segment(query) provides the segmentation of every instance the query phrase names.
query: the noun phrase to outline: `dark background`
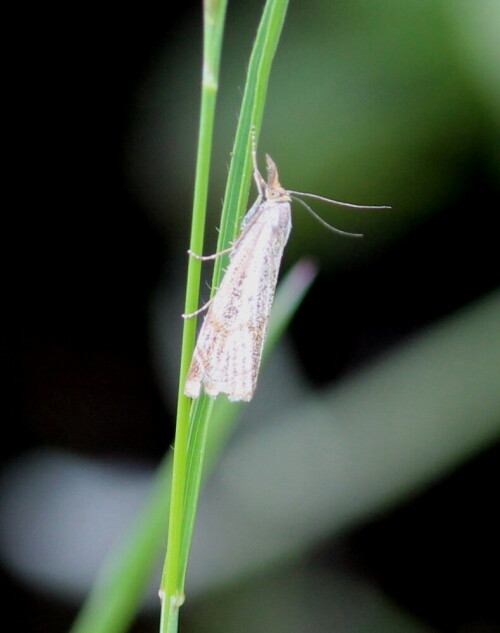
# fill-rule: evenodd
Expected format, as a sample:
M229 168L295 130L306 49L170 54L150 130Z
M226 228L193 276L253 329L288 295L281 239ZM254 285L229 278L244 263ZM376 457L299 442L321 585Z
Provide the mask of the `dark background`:
M189 188L180 200L178 187L163 203L169 221L162 223L137 191L130 173L131 132L140 117L137 102L155 60L166 54L182 78L184 64L201 57L201 17L198 3L184 3L182 16L152 2L131 8L83 7L78 11L24 16L16 26L17 42L11 53L14 82L9 101L13 106L14 147L11 155L13 200L6 205L5 218L14 220L14 248L5 271L10 285L6 325L4 329L7 420L1 458L6 465L33 448L50 446L89 456L159 461L172 439L175 400L165 401L151 361L150 314L152 296L159 284L182 285L185 274L181 258L188 240ZM495 226L500 191L491 122L478 105L474 125L461 154L437 140L429 161L444 162L452 152L445 191L427 215L383 245L369 263L336 267L326 264L290 329L294 349L312 389L326 385L406 336L498 287L498 233ZM405 608L440 632L500 630L498 599L491 577L497 577L499 521L491 500L491 486L499 477L499 447L490 446L480 455L421 496L346 537L346 565L363 571ZM17 629L36 633L66 631L76 612L76 605L34 588L4 568L1 589ZM164 173L166 193L185 161L192 181L197 121L194 117L187 155L177 163L174 143L171 173ZM328 342L320 358L305 335L319 320L343 335ZM178 29L190 23L189 61L183 57ZM420 579L431 564L437 568L434 584L421 584ZM142 618L136 631L155 631L156 622ZM312 554L328 564L328 547ZM229 24L236 30L238 8L232 7ZM255 28L259 4L250 2L252 20ZM291 262L300 247L298 239L286 263ZM273 140L273 156L280 153L279 140ZM333 316L331 306L350 306ZM386 189L372 202L385 203ZM189 66L194 82L199 68ZM224 169L228 154L218 158ZM157 141L170 145L169 136Z

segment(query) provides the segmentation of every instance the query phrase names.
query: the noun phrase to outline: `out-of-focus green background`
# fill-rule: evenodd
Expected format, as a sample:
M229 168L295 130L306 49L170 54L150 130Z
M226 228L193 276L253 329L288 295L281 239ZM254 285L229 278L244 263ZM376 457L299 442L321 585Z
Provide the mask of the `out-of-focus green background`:
M314 203L313 208L336 227L365 234L360 241L327 232L297 204L282 270L304 257L315 259L320 271L283 344L263 374L241 426L202 495L182 623L184 632L490 633L500 630L498 595L498 505L500 414L500 328L498 211L500 196L500 4L492 0L321 0L292 0L273 68L259 149L261 165L266 151L277 161L283 186L361 204L389 204L392 210L350 210ZM201 65L201 6L193 2L173 8L151 2L128 8L96 5L20 15L17 43L12 51L15 146L11 157L16 173L6 217L18 219L16 252L7 271L14 285L4 332L7 374L5 429L0 476L0 554L2 589L17 631L66 632L100 563L139 509L155 466L171 442L198 120ZM206 252L212 252L249 53L263 4L255 0L229 1L214 148ZM157 603L150 595L133 631L140 633L157 630Z

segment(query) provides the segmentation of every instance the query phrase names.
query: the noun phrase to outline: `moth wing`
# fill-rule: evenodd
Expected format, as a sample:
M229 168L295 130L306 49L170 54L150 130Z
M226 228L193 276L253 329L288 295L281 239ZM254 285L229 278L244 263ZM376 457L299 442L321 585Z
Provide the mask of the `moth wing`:
M289 204L283 203L273 210L264 205L249 227L237 240L227 271L209 308L200 332L185 386L185 394L194 398L199 396L202 386L211 397L225 392L232 401L249 401L255 389L267 327L274 296L281 258L291 227ZM267 209L268 217L260 217Z

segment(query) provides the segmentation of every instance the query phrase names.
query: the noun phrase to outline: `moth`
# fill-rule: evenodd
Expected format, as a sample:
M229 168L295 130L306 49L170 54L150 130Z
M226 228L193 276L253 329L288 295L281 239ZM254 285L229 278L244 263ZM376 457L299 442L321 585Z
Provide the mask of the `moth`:
M338 233L359 237L359 234L347 233L329 225L321 218L300 198L295 198L292 194L307 196L340 205L358 208L382 208L340 202L312 194L287 190L280 184L276 165L270 156L266 154L267 182L258 171L255 143L252 148L253 174L259 196L243 219L239 235L230 248L210 256L203 257L189 251L190 255L202 260L211 260L226 252L230 252L230 261L224 276L214 297L201 309L190 315L182 315L186 318L207 310L197 341L184 386L185 396L198 399L203 389L208 396L215 397L221 393L225 393L230 401L250 401L255 391L282 255L291 231L291 204L292 198L303 204L319 221Z

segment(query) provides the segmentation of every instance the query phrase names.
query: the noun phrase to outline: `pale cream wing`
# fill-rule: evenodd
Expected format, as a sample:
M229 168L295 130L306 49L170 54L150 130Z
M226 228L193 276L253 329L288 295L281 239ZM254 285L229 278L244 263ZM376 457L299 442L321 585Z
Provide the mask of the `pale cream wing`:
M212 397L225 392L231 400L250 400L255 389L268 322L272 305L281 258L291 227L289 203L270 204L265 202L236 242L227 271L209 308L200 332L185 386L185 394L191 397L199 397L202 385L206 393Z

